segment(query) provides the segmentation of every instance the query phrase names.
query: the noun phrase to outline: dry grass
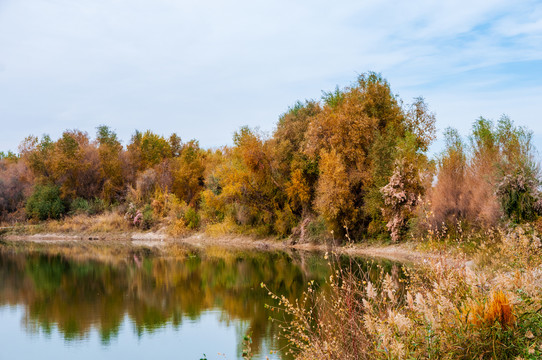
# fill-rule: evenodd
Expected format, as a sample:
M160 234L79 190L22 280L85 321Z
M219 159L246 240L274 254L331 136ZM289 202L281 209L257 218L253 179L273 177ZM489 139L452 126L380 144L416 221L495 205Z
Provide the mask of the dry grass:
M230 235L236 233L238 227L233 220L228 216L224 221L212 224L208 224L205 229L206 234L212 237L218 237Z
M133 230L124 216L116 212L112 211L113 212L107 212L97 215L90 216L85 214L80 214L64 218L65 219L54 221L46 221L40 228L40 232L71 233L92 233L90 234L127 232Z
M487 249L480 249L480 260L491 255L492 263L486 259L484 271L471 263L451 263L443 259L427 263L409 273L409 284L404 294L397 279L382 272L379 283L364 281L349 271L337 269L328 281L329 291L316 291L316 285L310 284L302 299L294 303L271 294L277 303L271 310L287 312L294 320L282 323L283 335L290 343L290 350L297 359L456 359L538 359L542 357L542 250L536 233L519 228L502 232L502 241L489 253Z

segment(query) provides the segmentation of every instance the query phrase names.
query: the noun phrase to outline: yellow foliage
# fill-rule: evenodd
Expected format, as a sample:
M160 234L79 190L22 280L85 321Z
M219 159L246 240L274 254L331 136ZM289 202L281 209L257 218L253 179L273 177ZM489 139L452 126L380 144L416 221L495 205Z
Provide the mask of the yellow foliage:
M302 207L310 201L310 188L306 180L303 176L303 173L301 169L295 169L292 173L290 182L287 187L286 191L290 200L291 205L294 207Z
M340 230L343 225L349 225L340 223L341 219L347 220L355 218L358 210L354 206L350 189L350 181L344 165L340 157L334 149L329 152L322 150L320 164L320 176L317 189L317 197L315 203L316 210L324 217L332 229L336 230Z
M175 158L173 165L173 181L172 192L180 199L184 201L188 204L195 207L198 203L200 198L201 192L204 188L205 154L200 148L197 141L192 140L183 146L179 157Z
M173 221L169 227L168 228L168 234L174 237L177 237L185 235L190 231L186 225L185 220L182 218Z

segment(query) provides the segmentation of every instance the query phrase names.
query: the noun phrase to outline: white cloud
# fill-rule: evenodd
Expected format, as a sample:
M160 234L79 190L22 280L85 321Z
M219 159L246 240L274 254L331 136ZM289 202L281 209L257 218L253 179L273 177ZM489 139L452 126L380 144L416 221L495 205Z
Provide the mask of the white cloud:
M231 142L231 135L240 125L247 124L270 130L280 113L298 99L319 97L322 90L332 89L336 84L346 85L360 73L370 70L380 71L407 102L413 96L424 95L439 117L439 125L470 124L471 109L498 109L499 113L519 114L516 121L539 130L535 116L542 101L531 84L521 83L503 64L511 62L542 61L541 22L542 6L535 1L415 1L407 2L385 1L227 1L121 0L30 0L26 1L4 0L0 6L0 115L4 131L0 135L0 149L15 148L18 142L29 133L58 135L63 129L76 127L92 132L96 125L107 122L127 141L132 130L150 128L160 133L179 132L183 138L199 138L205 147ZM502 88L503 82L515 84L510 88Z

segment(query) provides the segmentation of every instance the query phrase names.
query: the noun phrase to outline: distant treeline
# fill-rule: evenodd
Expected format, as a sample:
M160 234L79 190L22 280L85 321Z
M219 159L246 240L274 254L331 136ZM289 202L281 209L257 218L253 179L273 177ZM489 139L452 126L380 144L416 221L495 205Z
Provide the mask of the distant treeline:
M331 237L359 241L369 238L391 238L394 242L429 229L446 231L460 227L483 228L495 225L502 221L522 222L536 219L541 210L539 170L531 143L532 133L503 116L496 124L482 118L475 121L469 139L465 142L453 128L445 131L446 148L434 159L428 159L427 151L435 136L435 117L421 97L406 105L391 91L389 83L378 74L368 73L360 76L351 86L324 94L321 101L298 102L279 118L275 131L269 137L245 126L234 134L234 145L214 150L201 149L196 140L184 142L175 134L165 137L152 133L136 131L127 145L123 146L114 132L106 126L98 126L95 139L80 130L66 130L59 139L29 136L20 144L19 153L0 154L0 213L4 222L55 219L79 213L94 214L110 210L122 214L131 225L142 228L167 227L173 235L200 228L286 237L305 240Z

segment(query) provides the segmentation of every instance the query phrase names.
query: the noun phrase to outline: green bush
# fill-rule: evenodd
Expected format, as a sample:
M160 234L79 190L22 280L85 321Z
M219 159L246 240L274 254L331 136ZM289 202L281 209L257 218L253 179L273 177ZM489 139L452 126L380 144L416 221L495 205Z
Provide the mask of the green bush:
M89 203L86 199L80 198L75 198L70 205L70 214L88 213L90 208L90 204Z
M149 229L154 225L155 221L155 220L152 207L148 204L143 208L142 215L141 228L144 229Z
M75 198L70 205L70 215L79 214L95 215L104 211L106 206L104 201L100 198L96 198L93 200L87 200L83 198Z
M310 221L307 226L307 231L308 239L312 241L323 241L329 236L328 231L324 217L318 217Z
M505 175L497 186L497 194L500 200L503 211L508 218L516 223L520 223L524 221L531 221L536 219L537 213L539 206L538 202L540 195L538 191L539 181L532 175L519 172L518 173Z
M60 196L60 190L58 186L50 185L36 185L32 194L28 199L26 205L26 212L28 217L40 220L53 219L58 219L67 211Z
M94 200L91 200L87 203L89 203L89 209L87 210L87 214L90 215L95 215L101 213L106 209L106 205L104 200L100 198L94 198Z
M190 206L184 215L184 217L186 224L186 225L190 230L195 229L199 227L200 220L200 216L199 215L194 208L191 207Z

